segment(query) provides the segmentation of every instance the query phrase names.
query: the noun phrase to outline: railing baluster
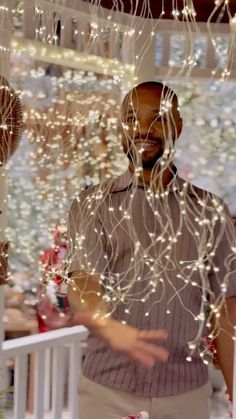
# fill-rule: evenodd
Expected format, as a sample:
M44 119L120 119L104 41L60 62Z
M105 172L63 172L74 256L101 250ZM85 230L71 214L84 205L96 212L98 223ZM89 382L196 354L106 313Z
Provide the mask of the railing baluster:
M26 404L27 392L27 373L28 367L27 369L28 355L26 354L22 354L15 357L15 371L14 394L14 419L24 419L25 417Z
M45 359L45 374L44 393L44 411L47 412L50 410L51 406L51 382L52 384L51 376L52 372L51 361L52 355L51 357L52 352L52 348L46 348Z
M81 347L81 343L79 342L73 342L70 346L69 370L69 374L68 397L68 405L71 417L71 419L78 419L78 386L79 376L81 368L81 352L82 354Z
M44 415L44 393L45 371L45 350L41 350L36 352L35 365L35 381L34 402L34 415L36 419L43 419Z
M53 362L52 395L53 393L52 402L53 418L56 419L60 419L62 418L62 414L64 397L64 348L65 347L61 346L59 347L55 347L53 350Z

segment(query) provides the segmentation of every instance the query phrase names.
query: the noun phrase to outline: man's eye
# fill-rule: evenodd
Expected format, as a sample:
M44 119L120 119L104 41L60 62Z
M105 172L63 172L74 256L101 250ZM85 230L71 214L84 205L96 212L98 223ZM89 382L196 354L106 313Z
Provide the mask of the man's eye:
M166 123L167 121L167 117L164 115L160 116L162 115L160 115L156 117L153 122L156 123L160 123L158 124L162 123Z
M127 122L130 123L135 123L136 121L136 117L135 116L131 116L127 118Z

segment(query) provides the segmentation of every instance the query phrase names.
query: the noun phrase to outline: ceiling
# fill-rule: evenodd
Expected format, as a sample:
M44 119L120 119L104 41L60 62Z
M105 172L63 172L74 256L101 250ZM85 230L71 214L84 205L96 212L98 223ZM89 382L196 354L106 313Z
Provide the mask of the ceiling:
M162 10L162 1L160 0L118 0L100 0L99 3L102 6L109 9L114 8L112 9L123 11L130 14L134 14L134 10L137 6L136 15L143 15L146 17L160 18L159 17ZM196 19L199 22L206 22L214 9L215 5L215 0L192 0L197 14ZM184 0L164 0L165 19L172 19L172 3L178 4L179 12L183 9ZM236 0L229 0L229 7L233 17L236 13ZM228 23L229 19L227 13L224 13L220 21L223 23ZM218 12L216 12L211 21L215 22L219 16L221 8L219 8ZM149 2L151 13L148 11L148 7L146 7L146 11L143 10L146 2L148 6L148 2ZM99 4L93 0L85 0L83 1ZM223 2L223 0L218 1Z

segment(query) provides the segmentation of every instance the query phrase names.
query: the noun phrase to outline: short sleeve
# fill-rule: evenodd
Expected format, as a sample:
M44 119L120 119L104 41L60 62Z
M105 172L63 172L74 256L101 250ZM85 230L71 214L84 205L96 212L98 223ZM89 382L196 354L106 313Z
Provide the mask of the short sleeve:
M218 222L214 233L214 254L212 260L213 264L212 269L209 275L210 286L216 298L223 293L227 298L236 296L236 231L228 208L222 201L221 221Z
M96 208L95 203L92 197L84 191L73 202L69 211L68 220L68 237L69 241L68 262L68 275L76 271L84 271L93 274L102 274L105 270L107 261L104 249L103 225L99 215L99 208Z

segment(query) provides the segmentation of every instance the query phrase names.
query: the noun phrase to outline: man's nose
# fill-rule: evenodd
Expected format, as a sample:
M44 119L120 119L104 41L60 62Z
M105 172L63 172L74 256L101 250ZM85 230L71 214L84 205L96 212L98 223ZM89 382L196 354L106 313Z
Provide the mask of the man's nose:
M152 123L145 121L140 121L138 127L137 131L139 132L140 136L144 136L144 137L148 135L148 134L152 134L154 131L154 125Z

